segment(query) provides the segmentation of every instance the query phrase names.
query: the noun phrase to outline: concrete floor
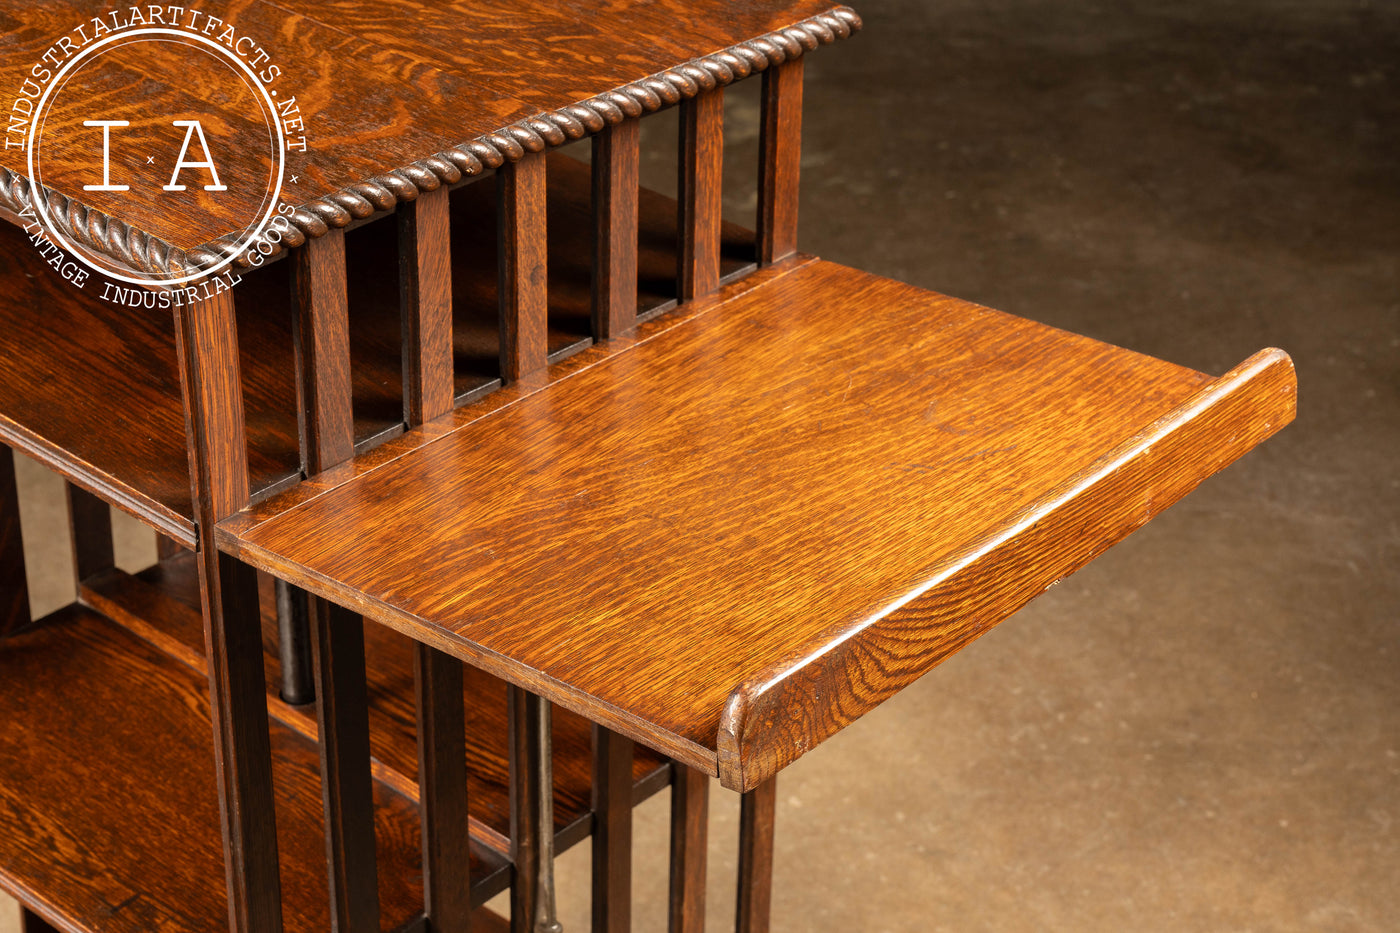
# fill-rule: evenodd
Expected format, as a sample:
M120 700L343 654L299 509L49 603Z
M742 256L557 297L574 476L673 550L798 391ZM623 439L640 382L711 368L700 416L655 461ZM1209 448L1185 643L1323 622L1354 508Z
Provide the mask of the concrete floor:
M1400 6L1347 0L1080 3L1063 0L863 2L864 34L810 58L804 148L803 246L810 251L1219 374L1263 345L1285 347L1298 363L1302 413L1292 427L898 697L789 769L780 780L775 931L1387 931L1400 927L1400 473L1400 91ZM664 929L665 795L639 810L637 931ZM716 789L710 930L725 930L731 915L735 812L731 795ZM565 930L587 929L586 858L580 848L560 864Z

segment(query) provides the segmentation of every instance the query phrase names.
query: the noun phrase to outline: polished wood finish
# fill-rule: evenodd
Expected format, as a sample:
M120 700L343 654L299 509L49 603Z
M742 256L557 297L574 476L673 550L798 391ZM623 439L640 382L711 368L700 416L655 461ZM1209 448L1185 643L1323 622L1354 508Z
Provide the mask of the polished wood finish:
M670 867L668 925L669 933L704 933L708 814L709 776L677 762L673 767L670 832Z
M747 791L963 645L1291 420L1294 409L1292 366L1281 352L1267 353L1220 380L1058 330L828 263L812 262L774 276L623 352L586 362L544 391L486 400L460 412L459 428L260 524L227 524L220 544L264 567L348 600L373 617L423 640ZM386 501L400 514L432 514L438 534L381 520ZM603 573L578 583L579 554L595 555ZM994 558L1021 540L1035 543L1010 565ZM321 534L330 521L359 530L353 538ZM753 554L783 555L778 569Z
M501 374L508 381L517 381L544 369L547 357L546 224L545 201L546 163L544 154L528 154L518 162L501 167L498 176L498 267L497 286L499 295Z
M467 829L470 823L462 663L426 645L415 644L414 651L419 763L418 781L422 819L425 911L431 930L437 933L467 933L471 928L470 846Z
M0 690L0 841L0 885L59 929L130 933L204 933L229 927L206 677L84 607L70 605L28 632L0 642L0 683L25 685L25 690ZM270 736L285 926L294 933L319 933L328 929L326 874L316 750L312 742L274 721ZM387 930L399 927L421 910L417 814L412 802L381 785L376 788L376 847L383 870L379 883Z
M257 633L258 608L256 575L251 568L214 547L215 522L246 505L249 490L237 337L232 296L226 292L210 301L177 308L174 313L177 351L184 402L191 490L198 530L197 558L208 667L215 760L221 808L230 931L234 933L281 933L282 921L278 856L262 652Z
M678 234L678 295L683 302L713 293L719 285L722 218L723 92L717 89L680 104L677 192L679 203Z
M593 728L593 800L594 822L592 842L592 933L631 933L632 794L632 764L634 757L634 742L595 724Z
M743 794L741 800L737 898L736 903L736 933L768 933L770 923L776 804L776 778L771 778L756 788Z
M763 73L756 239L759 263L769 264L792 255L797 251L797 225L799 192L804 59L798 59L770 68Z
M638 287L640 120L628 119L595 135L592 146L592 210L594 222L594 253L592 283L592 329L594 337L601 340L630 333L636 325Z
M541 785L542 745L540 727L542 698L514 686L508 688L509 743L508 754L511 781L510 820L511 860L514 866L510 902L511 933L552 933L537 929L537 923L546 893L540 885L541 860L546 857L539 831L545 788Z
M399 278L402 332L404 420L411 428L450 412L455 396L451 261L448 188L442 186L398 207L398 232Z
M25 628L31 623L31 615L14 462L15 453L7 447L0 451L0 637Z

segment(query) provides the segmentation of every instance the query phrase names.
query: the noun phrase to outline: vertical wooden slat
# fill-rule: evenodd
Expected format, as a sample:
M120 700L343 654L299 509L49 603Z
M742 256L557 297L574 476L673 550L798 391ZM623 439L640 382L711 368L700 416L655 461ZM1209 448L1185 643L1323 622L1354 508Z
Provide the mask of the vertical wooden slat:
M298 418L304 471L309 476L351 458L354 444L344 230L332 229L323 237L308 240L304 246L294 250L292 283L295 329L295 361L298 392Z
M722 206L723 113L723 90L718 88L681 103L679 117L678 200L678 295L681 301L688 301L714 292L719 285Z
M378 933L379 917L365 663L362 619L356 614L318 598L310 598L307 610L313 642L313 678L317 698L323 798L325 810L332 929L340 933ZM353 457L354 443L344 231L332 229L326 236L310 240L295 251L292 282L295 311L296 361L303 465L309 476Z
M379 933L379 905L376 866L363 627L360 615L320 599L311 599L309 605L315 637L313 650L323 792L326 814L326 843L330 875L331 929L340 933Z
M468 797L465 749L464 680L460 661L422 643L415 645L415 671L417 707L420 805L423 839L424 900L429 929L436 933L467 933L471 925L471 897L469 871Z
M741 797L736 933L768 933L770 917L776 800L776 777L752 790Z
M214 537L214 523L246 505L249 493L240 369L232 292L224 292L203 303L178 307L174 311L198 541L197 550L211 694L211 714L229 896L230 928L235 933L280 933L282 926L275 815L262 650L255 573L251 568L218 551Z
M705 926L705 904L709 776L677 762L672 762L669 916L669 933L703 933Z
M594 222L594 249L592 291L592 314L594 339L602 340L628 333L635 327L637 312L639 235L638 230L640 139L640 119L628 118L594 136L592 146L592 207Z
M65 483L72 541L73 562L76 580L79 584L99 573L113 568L115 564L110 506L94 495L70 483Z
M541 153L525 153L521 161L503 164L498 170L498 283L502 378L507 381L519 380L544 368L547 361L547 332L546 179L545 156Z
M592 855L592 933L629 933L631 925L632 791L633 741L596 724L593 728L593 799L594 821Z
M399 204L398 219L404 413L406 424L413 427L452 411L454 396L453 315L450 257L449 192L445 186L420 194L416 200Z
M757 239L759 264L771 264L796 253L800 162L804 57L768 68L762 75L762 105L758 194Z
M31 622L30 604L25 566L14 462L14 453L8 446L0 450L0 637L23 628Z

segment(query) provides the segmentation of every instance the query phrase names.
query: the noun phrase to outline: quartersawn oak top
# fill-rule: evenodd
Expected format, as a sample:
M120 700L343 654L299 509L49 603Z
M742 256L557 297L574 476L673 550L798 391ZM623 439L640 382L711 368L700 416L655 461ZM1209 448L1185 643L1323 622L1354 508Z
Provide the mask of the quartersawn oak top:
M402 199L546 145L555 145L781 62L860 28L856 14L827 0L599 0L476 0L438 4L419 0L231 1L207 12L222 19L209 35L248 53L257 70L281 69L267 84L278 108L296 102L283 116L289 139L306 136L306 152L290 152L281 202L305 208L293 221L309 237ZM69 218L77 240L141 268L168 265L164 251L193 249L242 228L265 192L270 168L264 106L251 84L232 79L232 65L157 37L103 51L104 66L84 65L56 95L45 122L44 177L51 212ZM0 0L0 85L18 93L33 68L67 60L59 50L47 64L42 57L61 37L95 34L92 17L112 17L127 30L140 28L126 8L87 0ZM174 119L201 119L226 192L205 192L202 170L186 169L187 192L165 192L185 130L171 127ZM27 170L25 149L0 146L0 201L19 212ZM111 130L112 181L130 186L122 192L84 191L102 179L102 130L82 125L91 119L128 120L132 125ZM104 213L138 232L123 241L103 223L82 223L87 207ZM24 138L23 120L9 127L15 142ZM202 159L196 145L186 159Z
M1127 350L826 262L803 264L536 391L478 403L442 420L436 437L400 457L299 494L223 523L219 544L246 559L635 737L742 790L751 787L886 698L1291 420L1296 399L1291 363L1281 351L1263 351L1220 380Z

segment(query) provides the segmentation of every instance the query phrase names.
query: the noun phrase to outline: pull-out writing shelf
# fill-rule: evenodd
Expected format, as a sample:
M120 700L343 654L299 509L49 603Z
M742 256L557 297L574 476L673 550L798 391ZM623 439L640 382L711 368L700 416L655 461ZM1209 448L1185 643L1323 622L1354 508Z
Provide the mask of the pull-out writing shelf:
M798 257L621 343L573 356L554 379L519 382L404 437L381 457L324 474L220 524L219 546L261 567L622 732L739 790L752 789L1127 534L1292 419L1296 393L1291 361L1281 351L1262 351L1220 379L1015 317L828 263Z

